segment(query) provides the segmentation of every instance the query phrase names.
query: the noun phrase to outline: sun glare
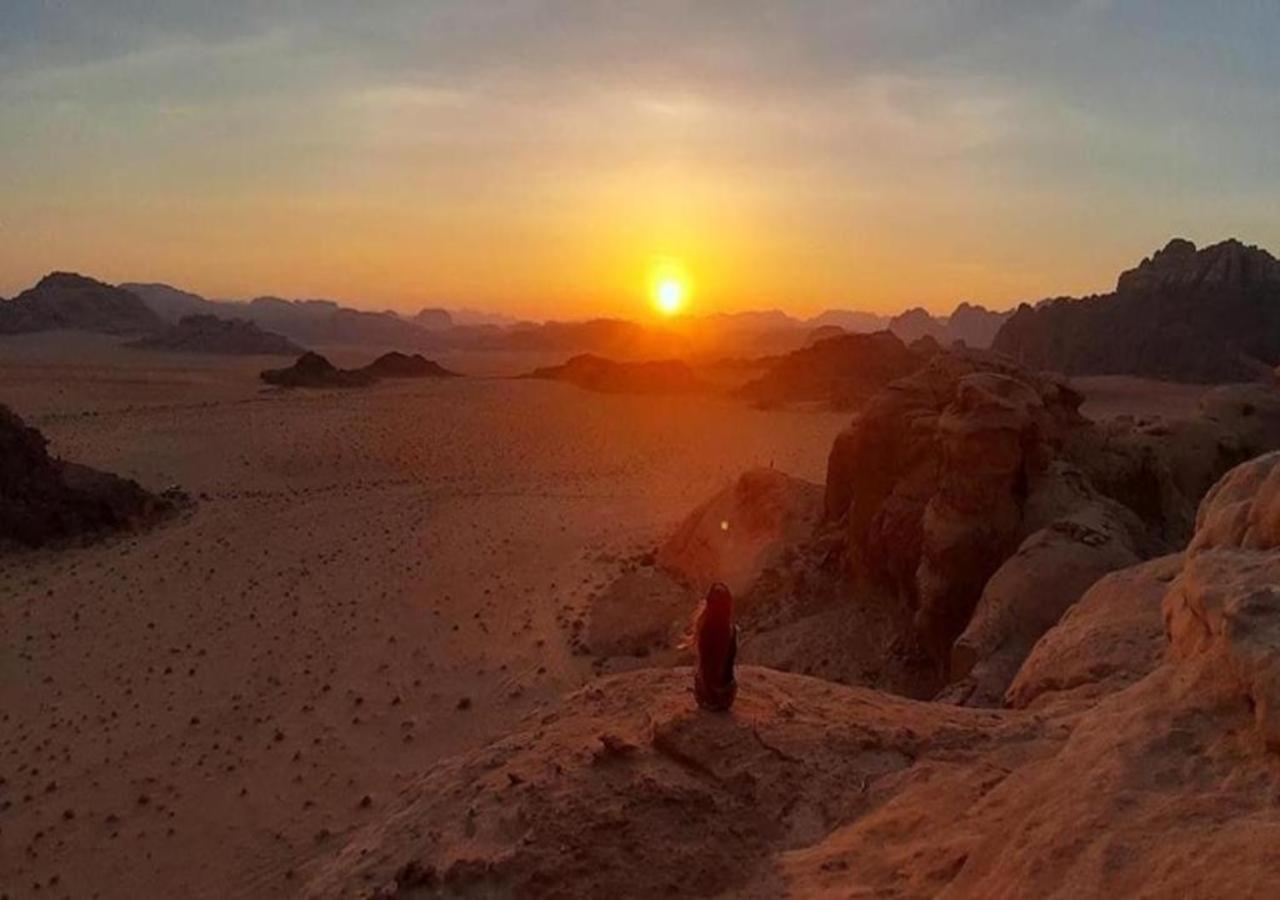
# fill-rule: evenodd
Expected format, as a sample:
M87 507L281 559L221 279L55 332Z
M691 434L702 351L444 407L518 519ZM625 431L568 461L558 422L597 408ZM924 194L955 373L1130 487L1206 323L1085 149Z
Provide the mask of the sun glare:
M679 312L684 304L684 285L675 278L665 278L658 283L655 294L655 299L658 310L664 315L671 316Z
M659 314L665 317L672 317L684 311L688 299L689 287L682 266L672 260L665 260L653 268L651 275L651 294L654 307Z

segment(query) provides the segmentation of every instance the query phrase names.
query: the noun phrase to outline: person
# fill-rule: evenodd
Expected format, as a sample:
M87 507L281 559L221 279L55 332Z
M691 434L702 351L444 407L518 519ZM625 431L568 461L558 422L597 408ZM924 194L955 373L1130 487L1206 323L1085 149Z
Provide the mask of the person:
M733 608L732 594L724 584L716 583L711 586L695 619L691 641L696 657L694 687L696 701L701 708L717 711L727 711L734 702L737 688L734 669L737 646L737 627L732 622Z

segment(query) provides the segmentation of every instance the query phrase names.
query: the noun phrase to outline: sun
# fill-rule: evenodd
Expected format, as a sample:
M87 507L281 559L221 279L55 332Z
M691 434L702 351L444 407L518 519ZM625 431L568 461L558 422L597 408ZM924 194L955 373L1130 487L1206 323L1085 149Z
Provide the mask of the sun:
M673 316L680 312L684 306L686 290L682 281L672 276L667 276L658 280L654 289L654 300L656 308L663 316Z
M685 268L679 260L669 257L660 257L655 259L649 271L650 296L653 307L661 317L672 318L684 312L688 304L691 291L689 279Z

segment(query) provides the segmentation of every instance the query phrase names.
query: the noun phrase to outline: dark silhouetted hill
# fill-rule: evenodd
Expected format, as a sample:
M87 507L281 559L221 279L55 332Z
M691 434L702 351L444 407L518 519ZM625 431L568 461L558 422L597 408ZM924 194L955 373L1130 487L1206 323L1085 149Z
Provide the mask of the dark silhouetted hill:
M282 335L262 330L252 322L236 319L225 319L209 314L184 316L179 322L160 333L132 342L129 346L150 350L228 355L294 355L304 352L304 348Z
M818 341L812 345L778 358L763 375L739 389L738 395L763 406L792 402L820 401L839 409L851 408L890 382L911 373L923 365L925 357L910 350L898 336L887 330L870 334L849 334Z
M141 298L131 292L73 273L56 272L46 276L36 285L8 301L0 301L0 334L14 334L60 330L73 330L120 335L153 333L161 330L165 323Z
M367 373L376 378L417 378L440 377L456 377L457 374L418 354L407 355L396 351L392 351L381 356L360 371Z
M590 390L606 393L649 394L686 394L708 390L708 385L700 380L689 365L679 360L632 362L619 362L584 353L572 358L563 365L541 368L523 377L530 378L563 381Z
M995 337L994 348L1030 366L1073 374L1126 374L1189 382L1232 382L1267 377L1280 360L1280 263L1266 251L1231 239L1199 250L1189 241L1175 238L1163 249L1119 277L1114 293L1077 299L1065 298L1021 306Z

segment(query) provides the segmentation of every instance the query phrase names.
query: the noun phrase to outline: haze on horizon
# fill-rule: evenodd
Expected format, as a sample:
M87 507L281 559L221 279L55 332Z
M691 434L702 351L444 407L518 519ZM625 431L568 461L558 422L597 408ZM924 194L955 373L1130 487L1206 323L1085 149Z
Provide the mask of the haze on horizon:
M214 297L335 297L367 308L476 307L534 318L642 314L655 268L676 264L687 274L691 312L774 307L802 315L833 306L892 312L913 304L944 312L964 298L996 307L1053 294L1109 290L1117 272L1177 234L1203 243L1229 236L1280 246L1280 93L1280 8L1270 3L1070 2L833 3L673 2L602 4L535 1L346 4L331 0L264 4L251 0L8 0L0 27L0 296L11 296L55 268L116 280L161 280Z

